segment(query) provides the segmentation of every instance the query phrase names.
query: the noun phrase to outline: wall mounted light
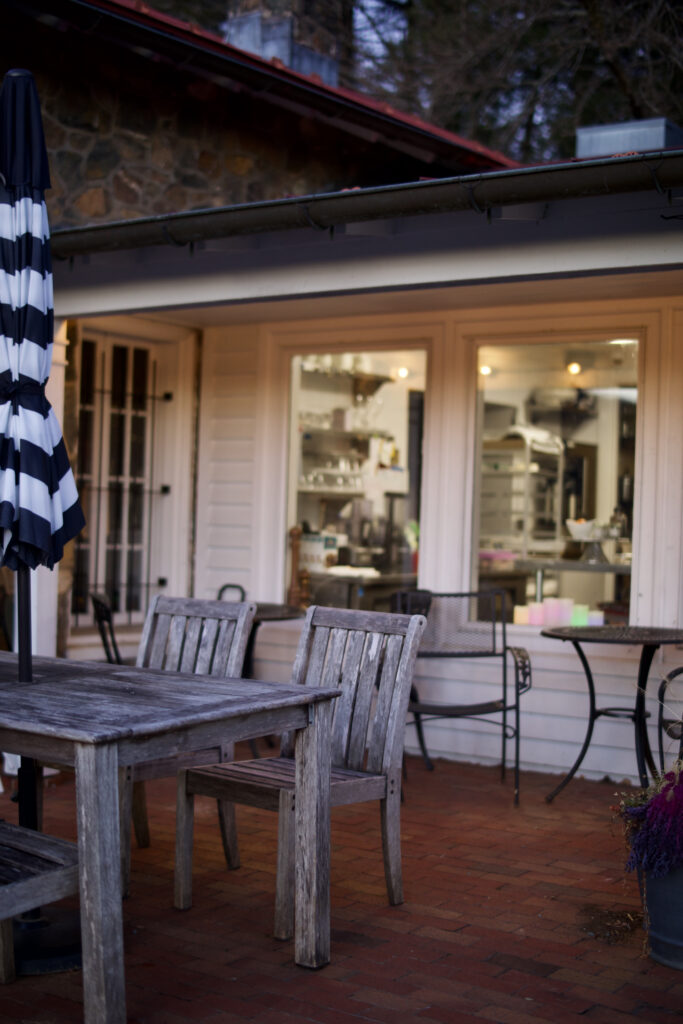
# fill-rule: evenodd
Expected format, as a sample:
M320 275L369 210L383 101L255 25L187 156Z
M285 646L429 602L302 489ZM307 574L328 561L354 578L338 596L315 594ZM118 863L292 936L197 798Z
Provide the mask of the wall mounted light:
M488 365L485 364L479 367L479 373L483 376L490 376L492 373L492 368Z
M581 364L577 361L572 361L567 364L566 368L569 374L573 375L577 375L581 373L582 369Z

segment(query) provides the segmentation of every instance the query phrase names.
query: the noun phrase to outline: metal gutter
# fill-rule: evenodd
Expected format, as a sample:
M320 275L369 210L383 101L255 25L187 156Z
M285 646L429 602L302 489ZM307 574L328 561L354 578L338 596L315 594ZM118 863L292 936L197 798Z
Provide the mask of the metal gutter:
M655 190L665 197L670 190L683 186L683 149L476 174L438 180L299 197L135 219L126 221L54 230L51 251L57 259L92 253L170 245L185 245L203 240L262 232L310 228L329 230L341 224L380 219L472 210L483 215L495 207L545 201Z

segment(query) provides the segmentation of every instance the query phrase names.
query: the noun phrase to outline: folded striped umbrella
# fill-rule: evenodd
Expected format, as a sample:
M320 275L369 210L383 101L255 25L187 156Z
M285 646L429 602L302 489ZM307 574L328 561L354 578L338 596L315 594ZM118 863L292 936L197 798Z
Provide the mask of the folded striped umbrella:
M17 571L17 607L19 682L31 681L30 570L41 564L50 568L62 557L64 545L83 528L84 519L59 424L44 392L51 366L53 342L53 306L49 230L43 191L51 185L40 106L32 73L17 69L6 72L0 92L0 564Z
M28 71L14 70L7 72L0 93L0 173L5 182L0 190L0 451L0 547L2 563L15 570L21 567L52 566L62 557L64 544L78 533L85 524L58 420L44 394L51 366L53 342L53 302L48 220L43 191L50 186L47 154L43 136L41 113L33 77Z

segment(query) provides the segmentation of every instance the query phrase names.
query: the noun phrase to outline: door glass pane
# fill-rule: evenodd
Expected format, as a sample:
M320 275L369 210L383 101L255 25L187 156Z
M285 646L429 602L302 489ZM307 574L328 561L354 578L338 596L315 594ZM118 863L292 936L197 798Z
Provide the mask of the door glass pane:
M88 612L87 597L90 587L89 565L90 561L90 551L88 546L81 544L75 548L74 559L74 574L72 598L72 613L77 614L84 614Z
M92 405L94 400L95 388L95 345L93 341L84 340L82 344L81 361L80 400L81 404Z
M147 398L149 353L143 349L134 349L133 355L132 408L137 411L145 410L147 406Z
M121 610L120 573L121 553L119 548L112 548L107 550L106 559L105 582L105 589L111 601L112 611L117 612Z
M142 551L130 549L128 553L127 566L126 611L131 612L142 610Z
M107 545L120 546L122 542L123 504L123 486L119 483L111 483L108 492L108 520Z
M131 423L130 456L130 476L134 478L142 477L144 475L145 463L145 447L147 420L146 417L138 416L131 416Z
M126 391L128 356L128 349L119 345L113 347L112 362L111 406L116 409L121 409L125 407L126 403Z
M638 339L571 339L563 343L482 346L479 350L478 399L478 562L475 571L475 584L502 587L508 592L508 618L513 617L513 606L519 606L517 621L554 618L585 622L590 609L593 621L627 621L629 605L638 353Z
M132 484L129 491L128 535L128 541L129 545L142 545L143 536L144 489L142 484Z
M302 529L298 569L310 575L311 600L318 604L389 609L393 591L416 585L418 563L422 435L426 356L423 349L310 354L293 358L289 521Z
M79 470L83 474L91 474L93 469L93 445L94 435L93 412L91 409L81 407L79 414L78 457Z
M124 413L112 413L110 417L110 441L109 464L109 477L120 477L124 475L124 453L125 431L126 419Z

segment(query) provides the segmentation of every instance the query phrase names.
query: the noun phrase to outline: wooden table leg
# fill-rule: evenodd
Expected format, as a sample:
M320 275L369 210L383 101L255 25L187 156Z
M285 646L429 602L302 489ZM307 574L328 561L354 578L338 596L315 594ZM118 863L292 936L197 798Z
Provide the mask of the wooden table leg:
M84 1024L126 1024L120 860L118 797L118 757L116 744L80 744L75 750L76 790L80 884L84 1009Z
M331 701L324 701L310 706L311 721L308 727L297 732L295 744L296 772L295 937L295 960L298 965L314 968L322 967L330 960L330 774L331 760L330 743Z

